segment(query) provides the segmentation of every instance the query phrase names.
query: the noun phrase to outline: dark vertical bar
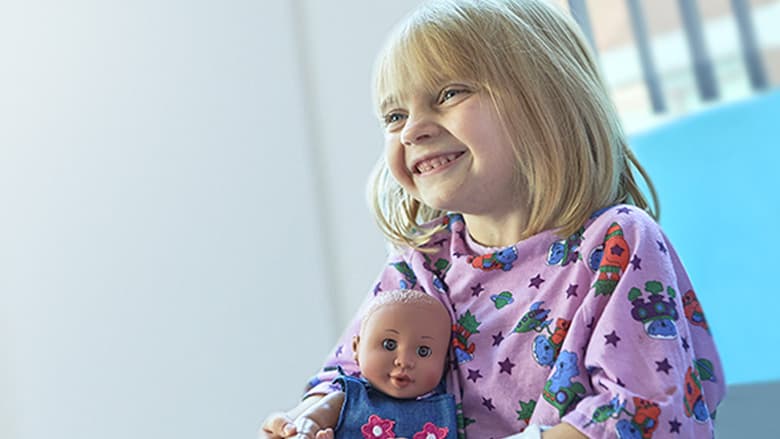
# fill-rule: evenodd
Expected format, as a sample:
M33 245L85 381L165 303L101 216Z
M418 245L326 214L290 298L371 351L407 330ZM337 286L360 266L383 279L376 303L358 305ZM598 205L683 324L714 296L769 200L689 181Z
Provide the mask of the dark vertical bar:
M768 88L768 79L763 65L761 53L756 38L753 24L750 13L750 6L748 2L744 0L732 0L731 4L738 28L743 60L745 64L753 89L759 90Z
M568 0L569 7L571 14L582 30L589 42L594 54L598 54L598 51L593 34L587 9L585 5L585 0Z
M693 59L693 65L696 81L700 96L704 101L718 99L719 93L715 77L713 65L705 44L701 21L697 7L694 0L678 0L679 5L684 25L685 32L690 52Z
M643 76L650 98L654 113L661 113L667 110L658 73L653 58L649 42L648 34L641 6L638 0L627 0L634 38L635 38L639 53Z

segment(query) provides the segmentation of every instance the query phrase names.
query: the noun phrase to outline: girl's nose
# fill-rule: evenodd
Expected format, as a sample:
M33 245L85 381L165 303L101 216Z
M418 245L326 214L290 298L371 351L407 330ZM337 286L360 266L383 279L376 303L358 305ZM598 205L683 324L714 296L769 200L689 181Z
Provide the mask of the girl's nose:
M409 146L422 144L434 138L439 134L441 127L433 121L427 116L410 116L407 119L401 133L401 141L404 146Z

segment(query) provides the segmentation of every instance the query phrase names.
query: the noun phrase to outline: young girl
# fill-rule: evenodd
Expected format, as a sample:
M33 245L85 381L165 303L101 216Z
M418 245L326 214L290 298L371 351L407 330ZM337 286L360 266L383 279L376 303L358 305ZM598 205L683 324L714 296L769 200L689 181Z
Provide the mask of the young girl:
M627 145L617 117L588 46L573 20L544 0L453 0L424 5L402 22L379 57L376 74L376 102L384 125L386 154L377 167L372 189L378 223L399 252L391 256L371 293L400 288L421 290L447 304L453 320L452 364L447 377L448 389L456 398L461 436L478 439L501 438L526 430L522 437L558 438L615 438L712 437L714 413L725 392L725 378L706 318L678 256L653 218L657 216L639 189L634 174L640 172L652 193L653 187ZM290 424L305 408L329 392L335 365L356 373L349 340L358 330L360 316L355 317L298 408L266 418L260 437L285 437L294 429Z
M385 292L373 299L362 320L359 334L353 339L352 346L355 361L359 367L362 379L342 375L336 380L339 390L329 394L305 411L296 421L297 439L332 439L336 435L341 438L362 437L387 437L406 436L413 439L453 439L457 437L455 404L452 395L436 392L442 380L450 344L451 322L448 310L437 300L428 294L414 290L398 290Z

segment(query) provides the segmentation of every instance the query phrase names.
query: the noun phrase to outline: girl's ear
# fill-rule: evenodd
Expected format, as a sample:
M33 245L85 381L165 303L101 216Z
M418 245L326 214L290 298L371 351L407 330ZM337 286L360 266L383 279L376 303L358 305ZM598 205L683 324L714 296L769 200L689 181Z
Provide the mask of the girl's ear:
M353 353L353 357L356 363L359 363L358 358L358 351L360 339L360 335L355 335L353 338L352 345Z

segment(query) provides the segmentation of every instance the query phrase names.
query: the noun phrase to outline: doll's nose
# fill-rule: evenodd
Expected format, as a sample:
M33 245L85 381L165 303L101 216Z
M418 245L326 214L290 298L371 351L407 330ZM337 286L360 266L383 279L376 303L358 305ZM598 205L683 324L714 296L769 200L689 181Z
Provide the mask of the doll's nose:
M394 363L396 367L410 368L414 367L414 358L413 356L403 352L399 352L395 359Z

